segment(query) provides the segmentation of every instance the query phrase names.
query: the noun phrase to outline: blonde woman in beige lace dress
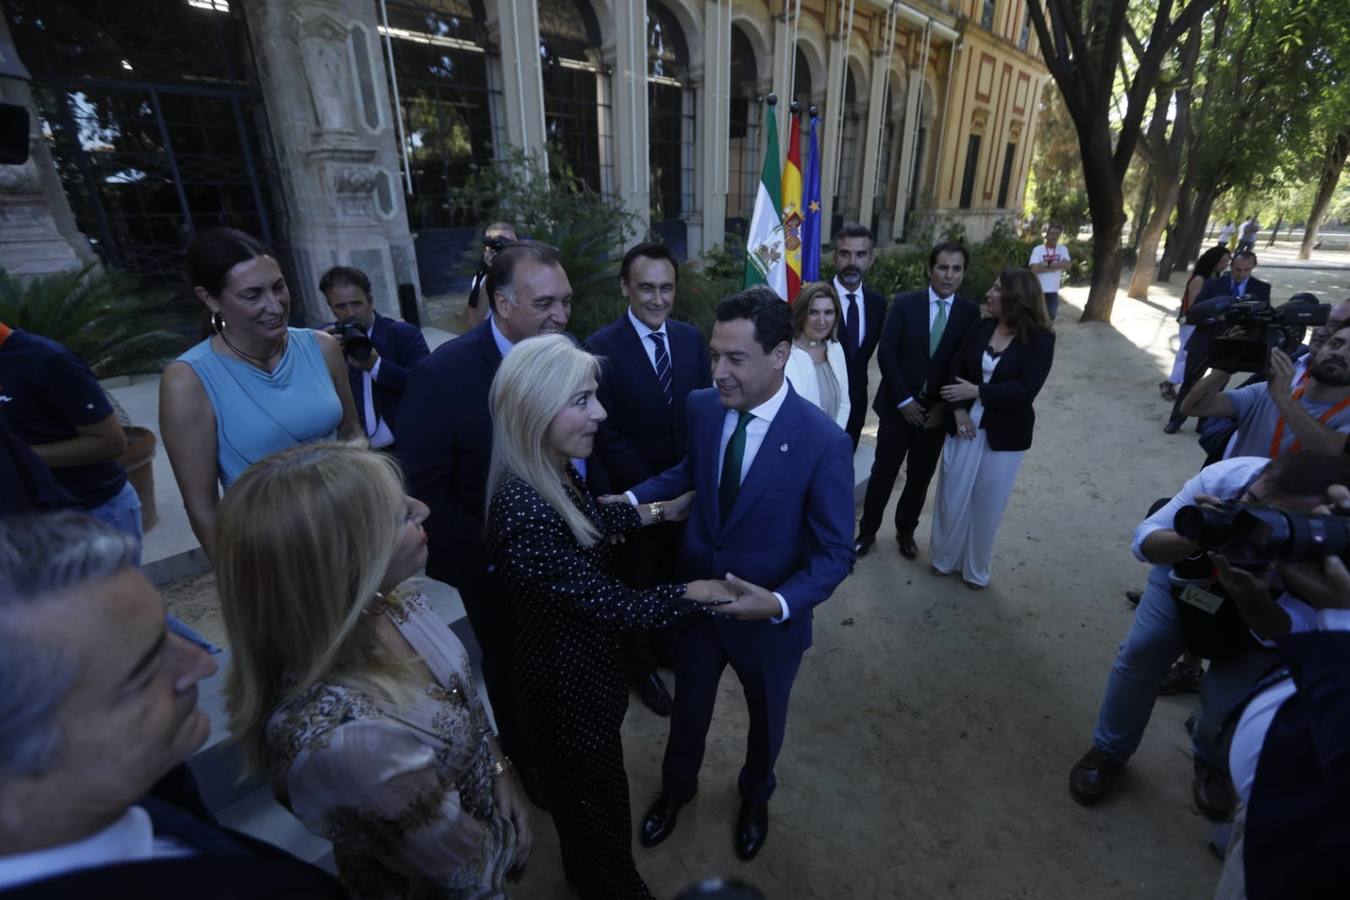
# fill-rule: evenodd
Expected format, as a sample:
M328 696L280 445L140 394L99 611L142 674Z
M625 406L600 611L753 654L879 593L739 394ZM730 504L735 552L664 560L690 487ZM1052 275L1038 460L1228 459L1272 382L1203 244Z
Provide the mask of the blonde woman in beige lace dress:
M389 457L333 442L296 447L257 463L236 482L221 505L216 576L234 657L226 680L231 729L249 768L268 771L276 797L313 832L333 842L339 875L358 898L493 898L506 896L505 882L528 858L531 840L522 794L508 760L501 755L471 680L467 655L459 641L419 594L398 588L425 563L424 505L404 495L396 464Z

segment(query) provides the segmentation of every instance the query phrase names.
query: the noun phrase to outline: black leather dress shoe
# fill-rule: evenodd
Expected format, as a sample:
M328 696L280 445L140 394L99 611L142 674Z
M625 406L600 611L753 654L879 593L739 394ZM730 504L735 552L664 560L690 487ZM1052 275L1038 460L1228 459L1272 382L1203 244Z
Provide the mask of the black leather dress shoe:
M1232 816L1236 802L1235 792L1228 772L1210 765L1199 759L1194 759L1193 799L1201 813L1211 820L1217 822L1225 822Z
M868 553L875 540L874 536L867 536L859 535L854 544L853 549L856 557L863 557Z
M672 712L673 704L672 699L660 675L655 670L646 674L634 677L632 681L632 686L645 706L655 714L662 717L669 717Z
M767 803L743 803L738 819L735 844L736 854L741 861L748 861L754 858L763 846L768 830L768 814Z
M1094 747L1087 752L1073 767L1070 774L1070 791L1074 800L1085 806L1090 806L1096 803L1109 793L1125 763L1123 763Z
M679 811L684 804L663 791L657 797L649 809L642 823L639 838L641 844L645 847L654 847L668 838L675 828Z
M916 558L918 550L913 533L909 531L902 531L897 534L897 542L899 547L899 551L904 558L912 560Z

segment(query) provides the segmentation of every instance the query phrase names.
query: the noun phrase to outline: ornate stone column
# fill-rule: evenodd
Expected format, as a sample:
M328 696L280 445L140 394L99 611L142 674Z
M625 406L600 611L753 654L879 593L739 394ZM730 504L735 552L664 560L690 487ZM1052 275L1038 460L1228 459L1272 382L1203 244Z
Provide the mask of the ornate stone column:
M487 21L490 36L500 48L500 60L508 144L529 154L546 151L545 126L538 15L535 0L490 0L486 5Z
M637 220L644 231L650 219L649 111L647 79L648 67L646 40L646 0L630 0L614 4L614 44L604 48L603 55L612 72L614 121L613 136L617 199Z
M700 178L702 222L701 241L695 247L691 230L690 255L705 252L724 241L729 171L731 26L730 7L714 0L704 0L704 44L703 67L699 96L700 156Z
M318 323L331 316L316 283L324 270L338 264L357 266L370 276L376 306L382 313L398 316L397 285L403 283L418 284L415 251L408 227L399 163L395 117L387 88L386 60L378 30L377 5L359 0L244 0L246 13L285 200L285 234L296 268L291 294L302 302L307 322Z
M859 219L864 225L871 222L877 187L876 183L880 150L880 134L886 114L884 107L886 95L887 53L883 50L873 52L873 68L870 80L870 96L866 131L864 137L861 194L859 209Z

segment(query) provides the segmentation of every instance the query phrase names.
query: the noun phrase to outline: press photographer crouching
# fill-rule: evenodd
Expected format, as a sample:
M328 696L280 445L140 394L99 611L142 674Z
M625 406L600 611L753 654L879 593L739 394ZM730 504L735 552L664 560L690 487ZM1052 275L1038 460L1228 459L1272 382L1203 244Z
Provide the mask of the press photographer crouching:
M1202 684L1200 708L1191 731L1194 759L1193 799L1201 813L1218 822L1227 819L1235 805L1223 741L1225 719L1274 661L1274 652L1256 639L1223 593L1200 542L1178 533L1177 511L1200 504L1218 505L1226 501L1261 504L1289 512L1308 513L1318 506L1328 488L1342 478L1346 463L1336 457L1304 451L1290 452L1273 461L1257 457L1239 457L1214 464L1190 479L1174 497L1146 518L1135 530L1132 549L1137 559L1154 564L1129 633L1119 649L1108 680L1090 750L1072 767L1069 792L1080 804L1092 805L1107 795L1143 737L1162 680L1184 648L1212 660Z
M1212 527L1219 545L1211 556L1221 584L1254 631L1278 646L1278 663L1229 717L1236 725L1228 758L1240 803L1217 896L1221 900L1345 896L1345 858L1350 849L1350 575L1346 567L1350 543L1350 459L1304 453L1302 464L1335 481L1325 494L1327 502L1307 515L1263 509L1193 511L1189 517Z
M375 310L369 278L362 270L338 265L322 275L319 286L337 320L323 328L339 340L347 363L349 380L356 409L372 448L393 452L395 440L393 429L409 370L430 352L420 329L409 323L381 315Z

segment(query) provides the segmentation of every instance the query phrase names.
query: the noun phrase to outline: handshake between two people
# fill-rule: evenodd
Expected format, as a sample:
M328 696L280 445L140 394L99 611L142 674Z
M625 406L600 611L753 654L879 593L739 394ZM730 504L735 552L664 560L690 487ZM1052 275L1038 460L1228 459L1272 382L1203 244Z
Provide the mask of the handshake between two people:
M766 620L782 616L782 608L777 596L770 590L742 579L728 572L724 579L700 579L688 583L682 598L695 601L710 612L743 620ZM690 491L672 500L638 505L636 509L643 525L685 521L688 517L695 493ZM629 503L628 496L611 494L598 497L600 504ZM615 536L615 542L622 542L622 536Z

